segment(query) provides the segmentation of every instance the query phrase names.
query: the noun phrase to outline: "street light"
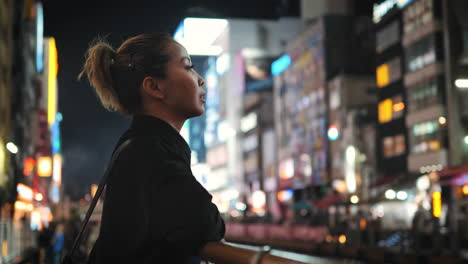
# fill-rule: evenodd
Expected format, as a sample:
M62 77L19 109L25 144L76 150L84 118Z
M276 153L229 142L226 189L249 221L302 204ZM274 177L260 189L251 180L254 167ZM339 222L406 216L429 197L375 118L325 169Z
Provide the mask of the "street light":
M9 141L6 145L6 147L12 154L16 154L18 152L18 148L14 143L10 142Z
M468 79L457 79L455 82L456 87L464 89L464 88L468 88Z

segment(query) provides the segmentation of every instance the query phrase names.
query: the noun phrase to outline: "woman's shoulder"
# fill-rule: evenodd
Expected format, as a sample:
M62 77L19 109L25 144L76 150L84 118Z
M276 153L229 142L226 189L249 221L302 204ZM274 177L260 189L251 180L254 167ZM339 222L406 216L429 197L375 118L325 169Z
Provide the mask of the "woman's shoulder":
M162 141L149 138L141 137L136 137L129 139L131 140L126 149L121 152L126 154L123 155L141 158L142 157L154 158L158 157L161 158L167 156L167 148Z

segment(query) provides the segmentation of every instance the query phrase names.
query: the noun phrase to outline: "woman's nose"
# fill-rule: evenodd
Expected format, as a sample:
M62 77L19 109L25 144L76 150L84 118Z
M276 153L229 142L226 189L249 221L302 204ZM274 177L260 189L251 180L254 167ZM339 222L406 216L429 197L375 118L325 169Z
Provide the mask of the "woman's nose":
M198 81L198 83L200 87L204 85L205 81L204 80L201 76L199 76Z

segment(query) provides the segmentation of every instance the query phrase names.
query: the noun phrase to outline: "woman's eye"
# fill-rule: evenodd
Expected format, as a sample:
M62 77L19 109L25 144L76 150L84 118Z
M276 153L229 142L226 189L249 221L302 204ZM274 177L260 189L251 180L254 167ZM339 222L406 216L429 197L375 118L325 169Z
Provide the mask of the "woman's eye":
M195 67L192 65L188 66L187 65L187 70L191 70Z

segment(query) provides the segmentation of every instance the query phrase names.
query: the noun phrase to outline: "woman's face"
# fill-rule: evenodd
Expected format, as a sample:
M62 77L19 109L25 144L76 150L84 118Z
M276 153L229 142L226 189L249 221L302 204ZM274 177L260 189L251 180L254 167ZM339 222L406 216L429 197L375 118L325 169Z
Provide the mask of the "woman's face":
M171 57L166 69L166 77L164 80L160 80L159 85L166 91L166 95L164 102L168 107L178 115L184 118L189 118L201 115L205 112L205 90L201 87L204 85L204 81L196 72L193 68L192 62L185 48L177 42L174 42L170 45L169 50Z

